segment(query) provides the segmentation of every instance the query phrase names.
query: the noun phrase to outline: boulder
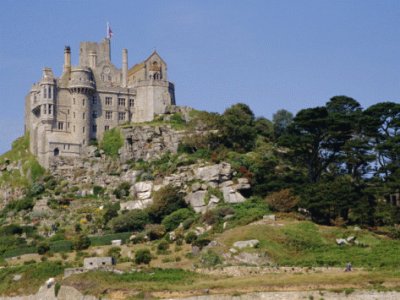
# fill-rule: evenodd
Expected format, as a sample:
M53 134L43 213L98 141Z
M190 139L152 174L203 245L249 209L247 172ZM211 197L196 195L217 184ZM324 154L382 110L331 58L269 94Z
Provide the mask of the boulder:
M223 187L222 190L224 198L224 201L227 203L241 203L245 201L246 200L241 194L231 187Z
M198 168L194 170L195 177L200 180L202 180L208 182L213 181L218 182L220 177L220 165L210 165L212 166L207 166Z
M248 248L248 247L253 248L259 245L259 240L253 239L254 240L238 241L233 244L233 247L235 247L239 249Z
M120 209L123 210L127 210L140 209L142 210L148 207L153 203L153 199L149 198L151 199L137 200L129 201L121 203L120 204Z
M339 245L344 245L348 244L346 240L347 239L336 239L336 244Z
M121 246L122 244L122 240L118 239L119 240L112 240L111 243L112 246Z
M245 264L249 265L253 265L258 266L263 265L268 263L268 261L267 257L258 253L253 253L243 252L234 256L234 259L239 262Z
M216 207L220 200L219 198L213 195L212 195L209 200L209 204L208 202L206 209L207 207L207 210L214 209Z
M269 214L271 215L265 215L263 216L263 220L268 221L276 221L276 216L273 214Z
M185 198L185 201L192 206L192 207L195 211L196 212L202 212L206 210L206 205L204 199L206 195L207 192L205 191L200 190L193 193L188 194Z
M151 181L142 181L144 182L139 182L135 183L134 188L135 188L136 196L139 200L149 199L151 196L151 194L153 186L153 182Z

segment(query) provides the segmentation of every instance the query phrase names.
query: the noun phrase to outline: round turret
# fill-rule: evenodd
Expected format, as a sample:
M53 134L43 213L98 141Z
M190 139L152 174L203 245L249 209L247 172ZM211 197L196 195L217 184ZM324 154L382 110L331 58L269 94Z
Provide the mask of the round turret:
M88 68L73 68L71 71L71 77L69 84L69 88L72 93L76 93L91 94L95 89L95 83L93 80L93 76L91 70Z

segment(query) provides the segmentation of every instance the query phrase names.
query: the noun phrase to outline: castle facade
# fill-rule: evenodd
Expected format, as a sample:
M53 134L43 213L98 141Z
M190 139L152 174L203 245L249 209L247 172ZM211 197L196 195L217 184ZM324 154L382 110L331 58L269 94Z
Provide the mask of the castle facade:
M51 68L44 68L41 80L34 84L26 97L25 106L25 131L30 133L30 151L35 155L42 166L48 167L52 157L60 156L77 157L81 156L91 140L100 140L105 131L122 124L152 121L155 115L165 113L168 106L175 105L174 86L167 78L167 65L157 52L153 52L147 59L140 63L128 69L128 54L127 49L122 49L122 68L118 69L111 61L110 48L110 38L105 38L101 43L85 42L80 43L79 66L71 66L71 47L65 46L63 72L59 79L55 77Z

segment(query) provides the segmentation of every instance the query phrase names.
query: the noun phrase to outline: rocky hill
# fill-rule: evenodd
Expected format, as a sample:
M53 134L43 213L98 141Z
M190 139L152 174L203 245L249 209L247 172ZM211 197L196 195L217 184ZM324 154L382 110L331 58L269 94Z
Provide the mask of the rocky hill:
M113 299L173 298L213 294L236 295L244 293L283 290L314 290L323 293L326 288L349 294L358 289L397 290L400 284L398 273L400 247L397 208L384 198L390 190L396 198L392 175L380 183L377 178L364 178L342 173L331 164L324 169L316 180L309 176L311 167L303 159L311 149L299 147L307 133L297 136L296 127L284 129L264 118L257 118L245 104L237 104L221 115L191 110L174 111L168 115L145 124L128 124L107 132L102 141L94 141L80 160L56 157L48 170L44 170L28 152L28 136L17 139L10 151L0 157L0 295L13 296L35 294L41 286L40 293L64 299L68 291ZM298 127L300 118L291 121Z

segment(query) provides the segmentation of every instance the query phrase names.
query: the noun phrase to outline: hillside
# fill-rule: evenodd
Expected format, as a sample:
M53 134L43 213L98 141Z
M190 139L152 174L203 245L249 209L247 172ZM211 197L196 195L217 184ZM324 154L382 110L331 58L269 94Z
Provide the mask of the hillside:
M396 202L398 198L399 150L397 146L400 112L398 105L381 103L363 111L354 99L342 96L332 98L326 106L302 110L295 117L285 110L277 112L272 121L256 117L246 104L237 104L227 109L222 115L192 110L185 115L173 113L148 123L128 124L107 132L102 141L93 141L79 161L58 157L48 170L44 170L29 152L28 136L17 139L10 151L0 157L0 295L34 294L48 278L55 277L55 293L62 287L73 287L85 294L114 298L166 298L208 294L239 294L262 291L293 290L332 290L349 293L356 289L398 291L400 287L400 227L400 210ZM92 268L87 265L91 257L94 265L104 257L112 257L116 263ZM353 267L352 272L343 272L349 262ZM384 156L384 164L371 168Z

